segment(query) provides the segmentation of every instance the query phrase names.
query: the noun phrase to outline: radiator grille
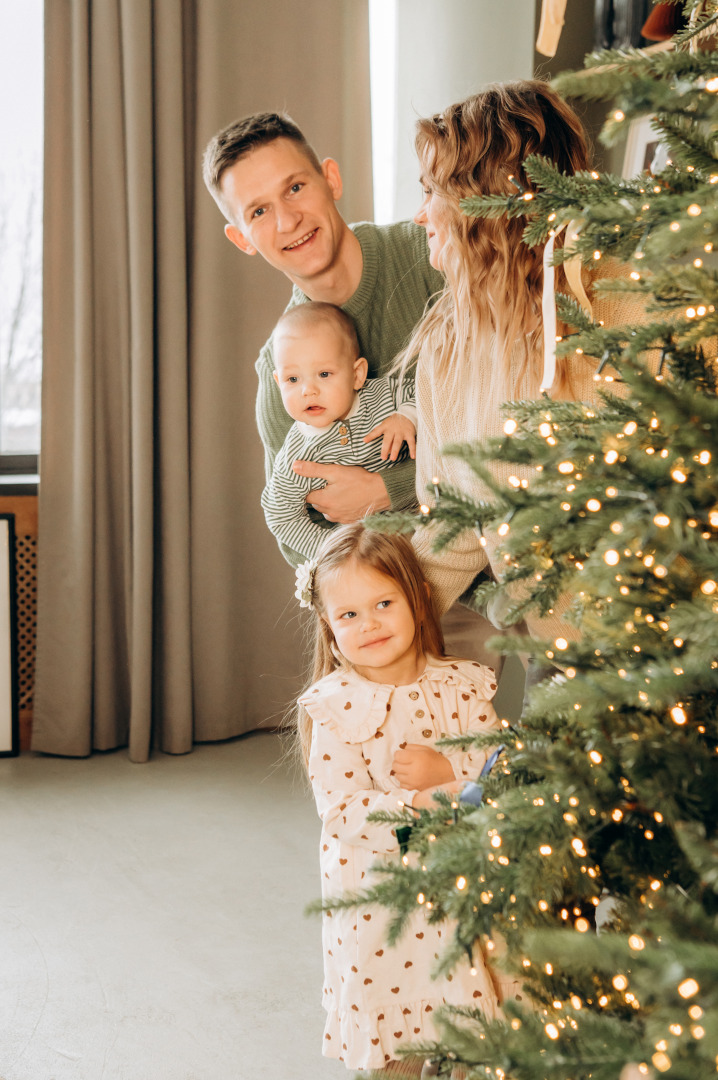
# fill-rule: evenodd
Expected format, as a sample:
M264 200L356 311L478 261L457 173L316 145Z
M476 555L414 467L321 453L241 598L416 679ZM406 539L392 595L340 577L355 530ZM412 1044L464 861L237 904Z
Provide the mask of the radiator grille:
M17 662L18 684L18 705L21 710L32 708L33 699L36 647L37 601L37 536L18 535L15 541L17 614Z

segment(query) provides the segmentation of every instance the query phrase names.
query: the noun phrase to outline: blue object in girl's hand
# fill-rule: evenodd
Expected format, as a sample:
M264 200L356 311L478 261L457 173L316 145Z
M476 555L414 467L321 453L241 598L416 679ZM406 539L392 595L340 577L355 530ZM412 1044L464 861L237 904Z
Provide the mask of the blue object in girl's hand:
M459 798L460 803L467 803L478 807L481 805L483 796L483 785L473 782L468 782L461 791Z
M468 782L461 791L459 798L460 802L476 806L481 806L483 795L483 785L476 782ZM488 776L503 751L505 747L502 745L495 750L485 763L480 773L480 777Z

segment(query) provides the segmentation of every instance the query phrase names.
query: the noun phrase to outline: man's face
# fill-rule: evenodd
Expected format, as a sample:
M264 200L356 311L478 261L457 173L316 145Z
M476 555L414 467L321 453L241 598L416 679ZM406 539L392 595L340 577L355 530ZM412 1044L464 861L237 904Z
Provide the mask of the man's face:
M248 254L259 254L301 287L332 268L336 259L346 227L335 205L342 189L338 167L332 159L327 159L318 172L297 143L285 138L279 138L251 151L223 173L221 181L222 194L233 216L235 224L226 226L225 231L229 239Z
M313 327L293 331L280 329L274 336L274 352L276 367L274 377L279 387L285 409L294 420L316 427L324 427L346 416L352 407L355 391L361 388L366 378L367 364L363 358L355 359L349 354L345 340L328 323L318 323Z

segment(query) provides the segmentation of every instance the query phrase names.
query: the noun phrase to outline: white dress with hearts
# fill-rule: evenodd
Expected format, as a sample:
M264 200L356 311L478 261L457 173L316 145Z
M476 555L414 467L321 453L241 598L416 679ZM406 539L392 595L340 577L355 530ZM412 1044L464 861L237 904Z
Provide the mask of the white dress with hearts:
M494 672L472 661L431 659L416 683L397 687L368 681L350 669L341 668L316 683L299 700L313 718L310 777L322 825L320 856L323 898L361 891L372 883L371 866L400 858L397 839L389 825L367 823L367 814L377 810L395 811L401 801L410 805L415 792L400 789L391 769L394 754L406 742L432 746L442 735L491 730L500 725L490 701L496 689ZM471 1005L495 1017L499 1007L494 981L477 950L473 975L467 958L450 975L434 980L430 974L452 931L451 923L428 925L420 906L394 948L387 945L388 911L374 907L331 911L323 915L324 982L323 999L327 1015L322 1053L341 1060L351 1069L381 1068L396 1055L398 1045L438 1038L431 1016L443 1003ZM444 751L459 779L476 780L487 757L483 751Z

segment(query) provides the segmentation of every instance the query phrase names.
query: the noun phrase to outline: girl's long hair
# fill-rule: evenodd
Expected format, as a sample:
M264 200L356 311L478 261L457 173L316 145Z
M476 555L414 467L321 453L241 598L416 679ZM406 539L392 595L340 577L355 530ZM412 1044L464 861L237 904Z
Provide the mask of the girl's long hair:
M541 345L542 250L531 249L522 242L523 218L469 218L461 212L459 200L472 196L519 194L510 176L528 192L533 188L522 167L527 156L537 154L552 160L565 175L589 168L588 150L581 122L571 107L542 81L530 80L495 85L417 124L416 146L424 185L446 200L448 239L442 253L442 269L447 283L437 302L426 313L397 362L403 369L423 354L431 357L437 372L451 384L461 366L496 347L493 384L504 400L539 385ZM523 357L513 385L509 385L510 360L517 341L523 345ZM568 362L558 359L555 393L568 391ZM566 288L560 267L557 272L557 288Z
M415 631L413 643L417 657L425 655L441 658L445 656L444 640L436 607L410 539L400 534L385 534L368 529L361 521L332 530L319 551L317 569L314 576L313 601L316 616L314 630L314 664L309 686L338 668L349 666L339 651L331 628L324 616L325 610L322 597L322 586L341 568L350 563L370 568L390 578L401 590L414 615ZM301 757L307 766L311 742L312 721L305 709L299 706L297 710L297 734Z

